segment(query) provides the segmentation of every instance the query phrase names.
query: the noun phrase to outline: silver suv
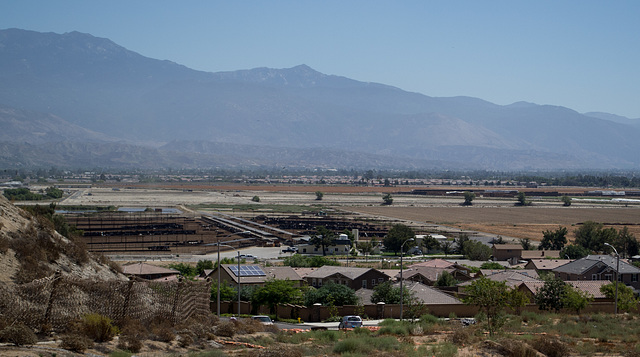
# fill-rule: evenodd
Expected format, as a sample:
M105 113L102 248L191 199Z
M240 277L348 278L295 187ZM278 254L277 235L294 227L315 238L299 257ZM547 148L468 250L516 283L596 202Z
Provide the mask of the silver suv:
M360 316L352 315L347 315L349 316L344 316L339 324L338 328L340 329L351 328L359 328L363 326L363 322Z

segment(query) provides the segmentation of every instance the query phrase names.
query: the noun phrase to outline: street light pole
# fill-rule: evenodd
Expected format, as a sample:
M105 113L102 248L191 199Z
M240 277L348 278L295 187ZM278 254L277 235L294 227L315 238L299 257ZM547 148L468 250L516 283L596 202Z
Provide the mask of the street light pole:
M604 245L611 247L614 251L616 255L616 262L617 260L616 267L615 290L615 307L614 312L617 316L618 310L618 290L619 270L619 255L615 247L608 243L604 243Z
M220 248L220 237L218 237L216 232L217 244L216 242L217 248L217 271L218 269L217 276L217 314L220 318L221 312L220 313L221 308L220 302L221 298L221 294L220 290L221 286L221 271ZM226 238L236 234L248 233L248 231L237 233L232 233L225 236L222 238ZM230 246L224 245L232 248L234 248Z
M240 293L241 289L241 282L240 259L240 251L238 251L238 258L237 263L238 277L237 275L238 281L238 320L240 317L240 309L241 297Z
M402 243L401 247L400 268L400 299L400 321L404 320L403 319L403 248L406 243L410 241L414 241L414 238L409 238Z
M221 285L220 280L221 282L221 274L220 253L220 240L218 236L217 239L217 271L218 269L217 276L217 314L219 319L221 314L220 310L221 302L220 304L221 294L220 289Z

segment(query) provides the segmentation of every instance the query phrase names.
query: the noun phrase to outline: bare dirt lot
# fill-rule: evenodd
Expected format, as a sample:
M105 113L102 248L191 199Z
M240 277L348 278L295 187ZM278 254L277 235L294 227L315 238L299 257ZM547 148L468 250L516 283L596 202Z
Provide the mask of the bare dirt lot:
M569 238L572 238L572 231L580 224L586 221L594 221L620 229L625 225L636 237L640 236L640 207L607 207L597 208L589 207L585 208L571 207L463 207L352 207L348 209L360 213L436 224L520 238L529 238L533 240L541 240L543 230L554 230L560 226L566 227L570 232Z

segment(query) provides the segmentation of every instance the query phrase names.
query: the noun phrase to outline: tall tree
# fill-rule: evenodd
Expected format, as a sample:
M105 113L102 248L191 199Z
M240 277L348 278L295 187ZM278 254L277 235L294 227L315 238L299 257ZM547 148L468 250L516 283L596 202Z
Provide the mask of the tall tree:
M486 261L492 256L492 251L490 247L486 245L479 241L469 240L465 242L464 241L463 246L462 253L467 259L479 261Z
M547 230L543 231L543 238L540 244L538 249L543 250L541 249L558 250L562 250L567 242L566 236L568 232L566 228L560 226L555 231Z
M565 284L565 292L563 301L563 305L567 308L573 310L578 314L590 304L594 297L589 293L578 289L574 287L569 284Z
M430 235L426 235L422 241L422 246L425 250L425 252L430 252L437 251L441 250L441 246L439 241L435 238Z
M566 290L565 282L555 277L545 281L543 286L538 290L534 296L534 299L540 310L554 310L557 314L564 306Z
M516 205L521 206L526 206L531 205L531 202L527 200L526 195L524 192L519 192L517 195L517 201Z
M304 299L305 306L312 307L316 302L326 306L331 305L337 306L350 305L356 305L358 302L358 298L356 295L354 290L345 285L337 284L331 282L316 289L312 288L306 291Z
M636 296L633 290L629 287L624 284L618 284L618 307L621 311L628 312L637 311L640 300ZM616 287L614 282L601 287L600 290L607 298L611 299L615 299L615 291Z
M318 248L322 249L323 256L327 255L326 254L326 248L329 246L334 246L336 245L335 241L336 237L335 233L323 226L317 226L316 229L316 233L311 237L310 242Z
M473 204L472 201L476 198L475 193L474 193L470 191L465 191L464 194L464 200L463 205L468 206L472 205Z
M287 280L270 279L265 282L264 286L257 289L253 294L251 300L252 304L255 304L259 306L264 305L268 305L271 312L277 314L277 305L289 303L294 304L298 304L302 302L302 293L300 289L296 287L293 281Z
M463 300L466 304L478 306L486 315L489 332L492 336L496 330L501 327L501 319L499 318L504 308L507 304L508 293L509 289L505 283L488 279L484 276L471 282L472 283L463 289L467 295Z
M445 255L446 256L453 252L454 250L452 241L446 240L448 241L444 241L441 245L442 250Z
M631 257L639 254L639 245L637 240L634 235L629 232L626 226L618 231L618 236L616 242L614 245L623 258Z
M409 239L415 237L415 233L412 228L403 224L395 224L389 231L383 242L387 250L392 251L396 254L400 251L402 245Z
M563 259L567 257L570 259L579 259L584 257L590 254L590 250L582 246L574 244L571 244L566 246L561 250L560 255Z
M403 303L408 303L411 299L412 294L405 285L402 290L403 294L399 293L401 292L400 287L394 287L391 281L386 281L374 287L374 291L371 297L371 302L375 304L379 302L383 302L386 304L399 304L402 294Z
M367 256L370 255L378 244L378 242L374 239L372 239L368 241L358 241L356 245L357 245L357 247L362 253L365 256L365 260L367 260Z
M457 285L459 283L452 274L451 274L447 271L443 271L439 276L435 283L434 282L434 286L439 287L448 287Z
M585 221L578 229L574 230L575 238L574 243L588 249L592 251L600 251L602 247L604 242L601 241L601 233L603 226L603 224L592 221Z
M454 245L455 253L459 254L463 254L463 250L465 242L470 241L470 239L468 235L464 233L461 233L458 237L454 239Z

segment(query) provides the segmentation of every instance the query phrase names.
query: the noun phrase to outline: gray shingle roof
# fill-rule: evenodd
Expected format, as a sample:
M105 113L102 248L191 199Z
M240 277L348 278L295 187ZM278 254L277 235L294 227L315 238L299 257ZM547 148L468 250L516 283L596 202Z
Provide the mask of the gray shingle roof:
M581 275L586 271L599 264L601 265L605 265L614 270L616 269L616 258L608 255L589 255L589 256L582 258L553 269L554 272ZM620 274L640 274L640 269L627 263L621 258L619 267Z
M461 301L439 290L423 284L416 282L408 281L410 282L405 282L403 286L413 293L415 297L423 303L427 305L432 304L462 304ZM394 284L394 287L399 287L399 282Z
M352 280L356 279L360 276L373 269L371 268L348 267L336 266L323 266L308 274L307 274L305 278L318 278L322 279L338 273Z
M526 281L540 281L540 279L523 273L518 270L504 270L499 272L485 276L485 278L495 281L499 281L504 282L509 286L513 286L520 285L521 282ZM471 284L475 280L471 280L463 283L457 285L459 286L466 286Z

